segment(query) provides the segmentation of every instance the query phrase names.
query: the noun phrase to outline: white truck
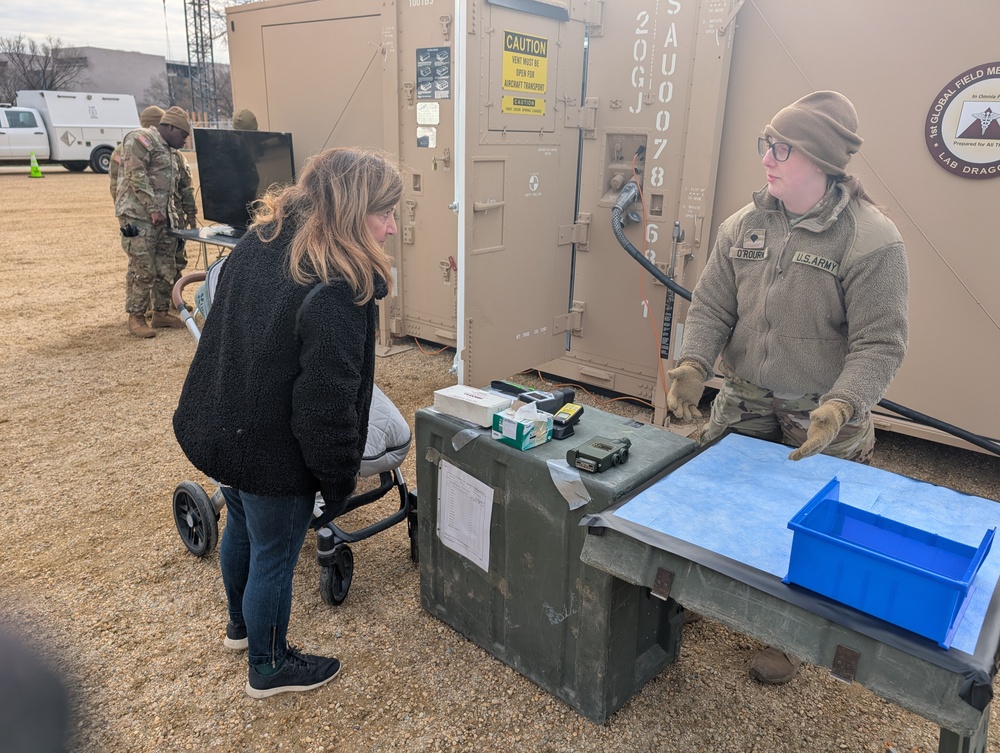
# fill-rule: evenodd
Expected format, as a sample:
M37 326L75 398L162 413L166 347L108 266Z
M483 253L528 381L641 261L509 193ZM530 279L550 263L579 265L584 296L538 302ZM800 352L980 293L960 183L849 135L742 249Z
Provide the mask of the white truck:
M74 172L84 171L88 166L96 173L107 173L112 152L128 132L140 126L138 112L134 97L130 95L55 91L26 90L17 92L14 106L0 105L0 164L29 162L33 153L38 163L57 163Z

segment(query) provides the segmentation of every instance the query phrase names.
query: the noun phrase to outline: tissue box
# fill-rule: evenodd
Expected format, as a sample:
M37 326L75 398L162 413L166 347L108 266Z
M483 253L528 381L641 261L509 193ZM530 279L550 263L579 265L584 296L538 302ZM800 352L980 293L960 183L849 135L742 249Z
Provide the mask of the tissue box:
M434 408L442 413L472 422L481 427L490 427L496 413L509 407L513 399L482 390L460 385L456 385L434 391Z
M784 581L799 585L938 642L941 648L948 648L974 589L973 581L991 546L996 529L988 529L977 548L839 502L839 482L835 477L787 524L793 532L789 571Z
M526 450L545 443L552 439L553 427L553 418L551 414L540 411L524 411L513 408L508 408L502 412L494 414L492 426L492 437L501 442L521 450Z

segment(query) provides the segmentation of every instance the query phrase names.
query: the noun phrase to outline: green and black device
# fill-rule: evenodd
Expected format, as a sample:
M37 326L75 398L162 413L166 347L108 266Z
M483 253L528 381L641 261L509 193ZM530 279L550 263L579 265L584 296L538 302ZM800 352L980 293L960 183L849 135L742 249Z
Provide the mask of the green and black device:
M612 439L597 436L582 445L567 452L567 463L571 466L592 473L599 473L627 462L631 441L627 438Z

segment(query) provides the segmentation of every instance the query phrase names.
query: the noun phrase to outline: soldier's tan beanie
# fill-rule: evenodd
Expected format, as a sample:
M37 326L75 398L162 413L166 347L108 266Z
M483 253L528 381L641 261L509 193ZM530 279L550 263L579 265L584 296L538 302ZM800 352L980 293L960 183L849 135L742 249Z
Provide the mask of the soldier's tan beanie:
M164 113L163 109L154 105L146 108L140 113L140 123L141 127L148 128L153 127L159 124Z
M257 120L253 112L245 108L240 110L233 115L232 122L234 129L239 130L257 130L258 126Z
M858 119L854 106L844 95L833 91L817 91L805 96L778 112L764 129L763 133L774 141L786 142L805 154L812 162L829 174L845 175L845 169L852 155L859 150L864 140L857 135Z
M189 134L191 133L191 127L187 115L183 109L174 105L166 111L161 118L160 125L172 125L184 131Z

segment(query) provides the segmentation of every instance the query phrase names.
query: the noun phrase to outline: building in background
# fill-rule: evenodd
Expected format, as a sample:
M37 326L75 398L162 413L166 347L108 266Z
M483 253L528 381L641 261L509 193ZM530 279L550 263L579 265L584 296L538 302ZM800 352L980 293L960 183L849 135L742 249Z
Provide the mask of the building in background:
M95 47L62 47L59 64L75 67L79 72L67 90L127 94L134 96L139 110L154 104L164 108L176 105L191 113L194 109L191 94L191 66L186 62L166 60L164 56ZM192 122L202 126L230 127L232 111L232 94L228 64L214 63L217 92L217 113L193 113ZM15 87L20 89L49 88L25 82ZM0 53L0 76L4 75L5 63L4 56Z
M82 72L78 85L80 90L127 94L133 95L140 110L150 105L166 106L164 99L168 94L165 57L157 55L94 47L66 47L65 54L75 59L80 65Z

